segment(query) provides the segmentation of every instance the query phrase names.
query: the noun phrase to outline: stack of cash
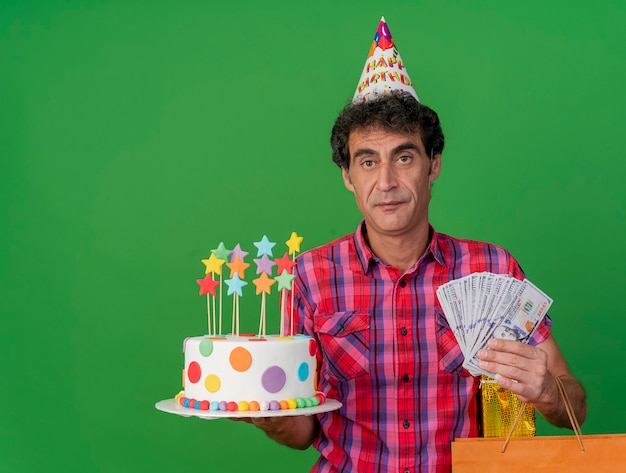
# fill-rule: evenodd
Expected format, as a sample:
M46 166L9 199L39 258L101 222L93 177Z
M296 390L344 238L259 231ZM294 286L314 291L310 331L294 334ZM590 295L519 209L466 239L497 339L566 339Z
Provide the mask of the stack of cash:
M552 302L550 298L527 279L521 280L505 275L481 272L450 281L437 289L437 295L446 319L460 346L465 359L463 365L474 377L483 374L493 378L494 375L478 367L477 351L486 347L487 341L492 338L500 338L527 343L533 332L545 315Z

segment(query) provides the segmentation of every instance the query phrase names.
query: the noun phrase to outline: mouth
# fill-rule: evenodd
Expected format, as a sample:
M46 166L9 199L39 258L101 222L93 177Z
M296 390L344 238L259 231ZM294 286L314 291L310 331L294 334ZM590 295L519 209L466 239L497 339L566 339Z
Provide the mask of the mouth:
M401 201L384 201L376 204L376 208L380 208L383 210L394 210L399 207L402 203Z

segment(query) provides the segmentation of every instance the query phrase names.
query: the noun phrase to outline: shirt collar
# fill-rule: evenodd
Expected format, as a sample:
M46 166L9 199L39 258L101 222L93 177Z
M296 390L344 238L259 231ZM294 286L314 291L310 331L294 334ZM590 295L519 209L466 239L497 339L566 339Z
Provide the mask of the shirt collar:
M367 274L369 273L371 265L376 263L376 258L366 241L364 236L365 228L365 222L361 221L356 230L354 235L354 239L355 243L356 253L361 263L364 273Z
M355 231L354 238L356 253L366 275L370 272L372 266L381 262L372 251L365 239L364 233L366 232L365 222L362 220ZM443 236L436 232L433 227L429 223L429 231L431 238L430 242L426 249L424 256L428 254L432 254L433 258L440 264L444 266L448 266L441 247L440 240Z

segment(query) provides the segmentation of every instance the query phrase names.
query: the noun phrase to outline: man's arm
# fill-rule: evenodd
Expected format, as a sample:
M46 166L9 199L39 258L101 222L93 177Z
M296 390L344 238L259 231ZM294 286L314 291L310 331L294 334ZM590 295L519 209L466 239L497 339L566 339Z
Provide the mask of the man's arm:
M296 449L304 450L310 446L317 435L319 430L319 423L316 416L310 415L308 416L293 416L271 417L251 417L232 419L250 423L255 425L266 433L266 435L280 444Z
M584 422L587 413L586 394L583 387L571 373L554 337L550 336L546 340L534 346L514 341L499 339L493 339L488 342L489 349L479 351L478 356L481 368L496 374L496 381L504 388L516 393L521 400L532 403L537 410L547 421L557 426L572 428L562 399L552 374L558 376L562 381L572 405L577 419L580 424Z

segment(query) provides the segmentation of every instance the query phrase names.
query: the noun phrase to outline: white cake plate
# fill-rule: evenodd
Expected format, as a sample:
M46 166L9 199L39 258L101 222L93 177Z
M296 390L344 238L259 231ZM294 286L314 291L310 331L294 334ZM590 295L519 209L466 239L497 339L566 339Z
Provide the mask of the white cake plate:
M269 417L293 416L310 415L332 411L342 407L342 403L336 400L328 399L322 404L315 407L278 410L256 411L217 411L201 410L183 407L173 399L162 400L156 403L155 407L161 411L187 417L193 416L209 420L213 420L221 418Z

